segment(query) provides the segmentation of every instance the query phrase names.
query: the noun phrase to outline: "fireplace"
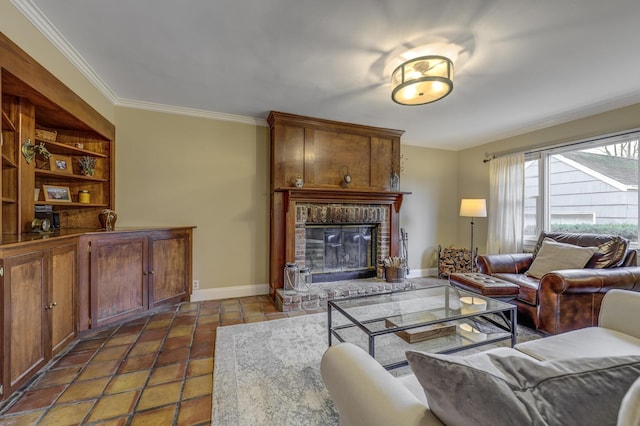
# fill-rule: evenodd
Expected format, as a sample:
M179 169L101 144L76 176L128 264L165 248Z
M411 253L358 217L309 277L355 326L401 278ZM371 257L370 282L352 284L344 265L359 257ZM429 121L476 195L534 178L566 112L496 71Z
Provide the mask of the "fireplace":
M399 214L405 192L401 192L391 177L397 173L400 163L400 138L403 131L320 119L272 111L269 116L271 143L270 157L271 175L269 273L270 294L275 298L276 290L284 288L283 269L287 263L295 262L299 267L310 267L315 282L339 281L375 276L382 279L383 271L381 261L387 256L399 256Z

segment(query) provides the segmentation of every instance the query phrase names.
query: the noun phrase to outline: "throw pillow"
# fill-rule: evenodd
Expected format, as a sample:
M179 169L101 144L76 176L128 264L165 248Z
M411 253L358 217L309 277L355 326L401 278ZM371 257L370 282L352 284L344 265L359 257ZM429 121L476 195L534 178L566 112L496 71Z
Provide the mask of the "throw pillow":
M520 355L506 356L502 353L484 352L467 356L451 356L408 351L406 355L410 366L424 390L430 409L444 424L451 426L472 424L476 426L489 425L615 425L619 407L625 394L636 378L640 377L640 356L596 358L583 358L543 361Z
M563 243L559 243L549 238L545 238L534 260L525 275L535 278L540 278L545 274L554 270L583 268L589 260L598 249L597 247L582 247Z

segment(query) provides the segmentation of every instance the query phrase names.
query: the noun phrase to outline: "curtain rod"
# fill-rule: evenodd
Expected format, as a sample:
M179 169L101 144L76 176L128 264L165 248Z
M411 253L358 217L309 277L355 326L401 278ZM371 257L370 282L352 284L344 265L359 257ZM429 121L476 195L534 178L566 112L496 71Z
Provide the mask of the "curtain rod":
M591 138L587 138L572 142L566 143L560 143L552 144L526 150L510 150L491 153L485 153L485 159L483 159L483 163L487 163L496 158L502 157L519 153L522 153L526 155L531 153L540 152L562 147L570 147L587 143L600 141L606 139L616 137L623 137L640 132L640 128L637 128L629 130L600 136Z

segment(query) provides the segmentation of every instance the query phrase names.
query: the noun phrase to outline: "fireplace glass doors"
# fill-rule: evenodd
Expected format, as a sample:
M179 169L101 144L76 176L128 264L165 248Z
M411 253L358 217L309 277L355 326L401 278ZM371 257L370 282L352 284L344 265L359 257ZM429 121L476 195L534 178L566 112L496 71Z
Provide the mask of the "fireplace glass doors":
M376 267L375 263L377 243L377 224L351 224L330 226L320 225L306 225L305 265L311 268L314 282L321 282L372 277L376 276Z

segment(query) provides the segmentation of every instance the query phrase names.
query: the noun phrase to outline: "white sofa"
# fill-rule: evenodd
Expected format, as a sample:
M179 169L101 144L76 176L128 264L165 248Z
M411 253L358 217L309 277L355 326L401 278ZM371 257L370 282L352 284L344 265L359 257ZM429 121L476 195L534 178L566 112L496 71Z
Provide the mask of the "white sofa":
M411 425L444 425L430 409L423 388L414 374L395 378L363 350L351 343L341 343L327 349L321 361L321 372L324 383L338 409L342 426ZM486 351L501 356L531 357L543 361L601 357L640 356L640 293L621 290L610 290L602 302L598 326L573 331L518 344L513 348L497 348ZM633 383L627 392L618 413L618 426L640 426L640 378Z

